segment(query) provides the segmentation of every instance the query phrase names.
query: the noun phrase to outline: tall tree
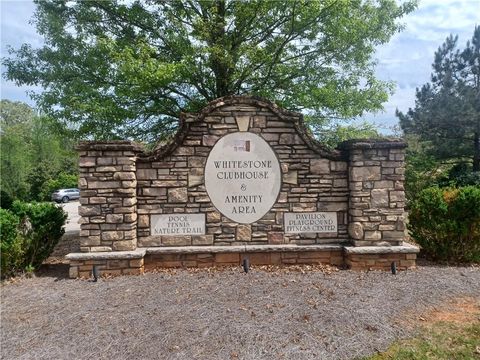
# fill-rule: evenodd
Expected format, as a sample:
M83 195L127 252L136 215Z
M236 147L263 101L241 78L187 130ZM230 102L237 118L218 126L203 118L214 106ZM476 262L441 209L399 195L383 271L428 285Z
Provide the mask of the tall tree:
M46 91L35 95L38 104L45 112L77 129L81 134L102 138L130 137L150 140L172 129L181 111L196 111L209 101L225 95L250 94L266 97L292 110L303 110L319 122L329 118L352 118L365 112L379 110L391 90L391 84L376 79L374 75L375 62L372 58L376 46L387 42L402 27L397 21L416 7L416 0L397 5L395 0L211 0L134 1L106 0L74 1L65 0L45 1L36 0L35 22L38 30L45 39L45 46L37 50L26 44L17 50L11 50L11 57L4 60L7 78L20 84L41 85Z
M26 104L19 102L14 102L7 100L0 100L0 189L13 198L27 199L29 192L28 175L31 168L29 159L31 154L31 149L29 145L29 141L31 132L31 123L36 115L32 108Z
M77 155L73 148L73 141L59 133L55 125L48 118L39 116L27 104L5 100L0 100L0 189L14 199L29 200L46 200L48 194L41 194L44 183L50 179L55 179L63 173L70 174L77 174Z
M457 49L458 36L449 36L435 54L431 82L424 85L416 91L416 100L414 109L409 109L407 113L397 112L402 128L406 134L417 135L419 140L423 142L428 154L439 160L460 161L467 159L473 164L473 171L480 171L480 26L476 26L471 41L467 42L466 47L462 50Z
M27 104L17 101L1 100L0 105L0 129L4 129L13 126L27 122L31 119L36 115L33 109Z

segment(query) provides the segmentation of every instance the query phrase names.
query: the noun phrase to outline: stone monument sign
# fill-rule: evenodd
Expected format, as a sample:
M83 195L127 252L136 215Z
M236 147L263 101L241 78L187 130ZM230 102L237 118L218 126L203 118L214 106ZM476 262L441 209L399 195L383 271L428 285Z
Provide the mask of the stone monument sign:
M88 277L95 265L101 273L118 274L140 274L146 269L158 267L214 266L237 265L247 256L253 264L305 264L326 263L358 269L389 269L392 262L396 262L398 270L413 267L418 249L404 243L404 161L405 143L399 140L362 140L345 142L338 149L329 150L316 141L305 126L301 114L287 111L266 100L248 96L231 96L210 102L199 114L181 114L178 132L169 143L146 152L141 145L129 141L83 142L78 145L80 173L81 252L68 255L71 277Z

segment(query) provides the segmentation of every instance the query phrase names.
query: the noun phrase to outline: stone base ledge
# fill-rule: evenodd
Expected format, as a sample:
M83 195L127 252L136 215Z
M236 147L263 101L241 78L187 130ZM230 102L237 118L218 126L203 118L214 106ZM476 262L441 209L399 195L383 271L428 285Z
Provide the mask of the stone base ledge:
M415 245L404 242L401 246L369 246L351 247L345 246L344 250L346 254L415 254L419 253L420 249Z
M70 278L88 278L92 276L94 268L102 275L120 275L143 274L145 269L191 267L236 266L241 265L243 260L248 258L251 265L274 265L327 264L349 268L353 270L379 270L390 271L393 262L398 270L405 270L414 268L419 247L407 243L400 246L374 246L354 247L335 244L329 245L297 245L293 244L277 245L207 246L151 247L129 251L86 253L70 253L66 257L70 262Z
M416 259L419 248L414 245L405 243L401 246L381 246L377 247L373 246L357 247L345 247L344 260L347 267L353 270L375 270L390 271L394 267L398 270L406 270L415 268L416 264Z
M340 251L345 247L341 245L304 245L287 244L283 245L247 245L225 246L189 246L167 247L148 247L144 248L147 254L184 254L207 253L246 253L269 252L294 252L327 251Z
M66 256L70 263L69 276L71 278L91 278L95 268L100 276L136 275L144 274L144 259L146 252L144 249L138 249L134 251L127 251L96 253L71 253Z
M344 262L343 253L341 249L329 250L321 249L323 250L297 251L256 251L242 252L236 251L211 253L213 252L187 253L183 252L175 253L163 253L147 254L145 257L145 270L152 270L161 268L216 267L223 267L240 266L246 258L251 265L311 265L328 264L338 266L343 266Z
M119 260L139 259L144 257L146 253L146 249L141 248L131 251L126 251L104 252L93 252L75 253L71 253L66 255L66 259L72 261L100 260Z

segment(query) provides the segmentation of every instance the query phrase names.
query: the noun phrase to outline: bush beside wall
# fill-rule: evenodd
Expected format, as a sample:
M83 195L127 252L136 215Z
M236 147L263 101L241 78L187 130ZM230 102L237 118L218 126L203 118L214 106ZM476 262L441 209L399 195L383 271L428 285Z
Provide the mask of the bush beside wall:
M15 200L11 210L0 209L0 218L1 271L1 278L13 275L19 271L37 269L50 254L64 233L64 226L67 216L63 209L51 203L23 203Z
M13 274L22 268L22 258L24 253L23 238L18 231L19 225L19 217L9 211L4 209L0 209L0 252L1 272L2 278Z
M432 259L463 262L480 262L480 186L465 186L467 187L441 189L437 187L426 188L410 203L409 224L409 231L411 236L421 247L426 256Z

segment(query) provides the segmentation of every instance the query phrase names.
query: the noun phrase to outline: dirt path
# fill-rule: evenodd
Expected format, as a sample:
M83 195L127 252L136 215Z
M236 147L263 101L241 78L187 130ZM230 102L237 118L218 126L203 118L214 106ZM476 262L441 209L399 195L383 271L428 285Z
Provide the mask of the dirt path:
M183 270L101 280L96 283L83 280L69 280L48 272L34 279L26 279L2 286L1 327L1 359L264 359L350 359L382 350L395 339L409 335L412 330L404 323L405 314L412 318L455 298L468 297L480 300L480 269L424 266L415 271L403 272L396 276L381 272L360 273L349 271L328 272L283 270L271 272L255 269L246 275L237 268L221 271L189 271Z

